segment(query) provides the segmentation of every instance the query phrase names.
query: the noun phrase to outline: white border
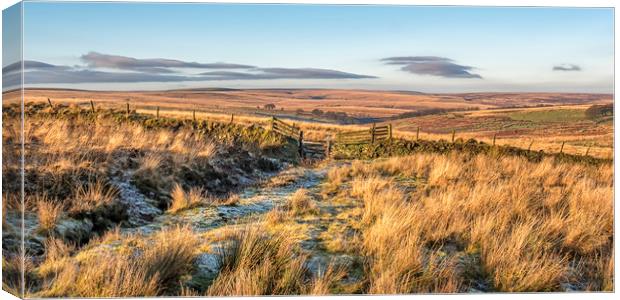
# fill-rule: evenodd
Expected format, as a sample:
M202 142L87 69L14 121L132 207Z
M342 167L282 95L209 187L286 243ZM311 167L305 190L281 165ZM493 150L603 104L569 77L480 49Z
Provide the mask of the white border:
M505 0L501 1L485 0L412 0L408 1L404 0L341 0L337 1L331 0L273 0L269 1L261 0L238 0L234 1L228 0L211 1L199 0L188 1L178 0L110 0L106 1L90 1L94 2L130 2L134 3L147 2L202 3L252 3L275 4L312 4L377 5L385 5L389 4L398 5L462 6L530 6L539 7L543 6L550 7L611 7L615 9L618 5L617 1L607 0L592 0L588 1L566 0ZM533 293L531 294L469 294L447 295L405 295L389 296L390 299L441 299L445 298L474 299L478 297L509 299L546 299L554 297L561 297L566 300L583 298L592 299L616 299L613 293ZM302 296L307 299L340 299L344 297L348 299L358 299L370 297L386 297L378 296L358 295L360 296L326 296L322 297ZM1 2L0 7L2 10L20 1L10 0ZM244 299L265 298L267 297L219 297L207 299ZM0 291L0 298L5 299L16 298L4 291ZM618 136L614 135L614 157L616 157L620 151L615 147ZM614 289L618 292L618 275L616 267ZM40 2L85 2L77 0L47 1L41 0ZM614 22L614 33L616 37L619 31L618 22ZM618 118L614 118L614 134L619 123ZM618 78L614 77L614 102L615 100L615 87L618 82ZM278 299L298 299L301 297L278 297ZM614 71L616 75L619 70L618 64L614 63ZM614 204L614 216L618 216L618 208ZM619 108L616 104L614 113L618 117ZM618 225L615 221L614 238L618 230ZM614 186L618 185L618 177L614 177ZM615 165L614 175L618 173L619 167ZM169 297L166 299L186 299L188 298ZM614 55L617 56L617 48L614 48ZM619 257L615 256L615 267ZM161 298L139 298L137 299L159 299ZM2 30L0 21L0 33ZM24 2L35 2L30 0Z

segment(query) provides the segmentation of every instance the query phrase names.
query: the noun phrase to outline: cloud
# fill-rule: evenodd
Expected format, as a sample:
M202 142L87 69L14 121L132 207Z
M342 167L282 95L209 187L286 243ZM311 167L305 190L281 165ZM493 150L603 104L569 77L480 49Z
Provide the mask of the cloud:
M224 63L220 62L212 63L207 63L187 62L178 60L158 58L148 59L140 59L124 56L103 54L96 52L90 52L80 57L90 68L102 68L126 70L130 70L151 73L170 73L174 72L168 68L185 68L208 69L245 69L254 68L254 66L239 64Z
M453 60L448 58L435 56L407 56L405 57L391 57L380 59L387 65L402 65L401 70L411 73L422 75L429 75L450 78L474 78L483 79L479 74L473 73L470 71L477 69L473 67L457 64L453 62Z
M256 68L248 72L242 72L220 71L206 72L199 74L211 78L215 78L212 80L246 80L277 79L352 79L377 78L374 76L362 75L327 69L309 68Z
M168 72L167 66L173 65L170 63L157 65L153 63L149 65L120 63L115 60L114 64L110 62L102 63L106 60L100 60L98 64L99 68L90 63L84 66L64 66L35 61L25 61L24 66L24 84L60 84L83 83L118 83L206 81L243 80L299 79L348 79L377 78L373 76L362 75L327 69L309 68L265 68L253 67L238 71L221 70L205 72L196 74L180 73L174 73ZM8 86L18 85L21 81L20 63L14 63L3 68L3 85ZM109 70L112 65L116 65L119 71ZM224 66L235 68L236 64L224 64ZM214 64L199 64L205 66L217 65L223 66L219 63ZM176 60L163 60L167 62Z
M580 66L573 64L560 64L562 65L557 65L553 66L553 71L580 71L582 70Z
M25 62L24 60L24 69L35 69L58 68L58 66L41 62L35 61L26 60ZM22 62L18 60L18 62L13 63L6 66L1 69L4 74L9 73L20 71L22 66Z

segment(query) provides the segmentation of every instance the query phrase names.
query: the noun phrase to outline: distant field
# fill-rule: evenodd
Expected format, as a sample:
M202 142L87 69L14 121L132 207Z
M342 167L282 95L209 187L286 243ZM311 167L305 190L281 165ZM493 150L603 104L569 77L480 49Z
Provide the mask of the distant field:
M531 111L520 111L508 114L511 119L515 120L537 122L562 122L581 121L586 119L583 109L559 109L557 110Z
M26 101L45 101L49 98L57 102L84 103L90 100L106 105L116 105L128 102L133 105L157 105L172 108L192 107L214 111L227 112L233 111L246 112L272 104L276 105L274 111L294 112L300 109L309 112L314 109L335 112L344 112L349 115L362 118L366 117L381 118L391 117L403 113L428 109L485 109L530 106L587 104L613 102L611 94L572 94L550 93L480 93L458 94L427 94L411 92L388 91L342 90L267 89L247 90L215 89L181 90L145 92L97 92L73 90L30 89L25 91Z
M566 106L492 110L451 113L418 117L394 121L390 121L396 130L410 137L414 135L419 126L421 133L419 138L428 139L450 139L452 130L456 130L456 136L463 138L473 138L489 142L496 136L496 144L506 144L526 148L530 147L534 150L539 150L559 152L564 142L563 152L577 154L588 154L607 158L613 155L613 122L611 118L591 120L586 118L584 112L590 105L564 105Z
M235 113L235 122L266 124L269 117L273 115L290 120L303 128L308 139L321 140L331 137L338 131L356 130L369 127L371 122L392 124L396 135L414 139L419 126L421 139L450 139L453 129L458 138L473 138L490 142L496 135L496 143L556 152L564 145L563 152L578 154L588 153L600 157L609 157L613 152L613 119L588 120L583 111L593 104L613 103L613 95L605 94L518 93L425 94L413 92L348 90L258 89L254 90L210 89L137 92L108 92L44 89L25 90L25 102L47 102L48 97L53 103L68 103L88 107L91 99L99 107L122 108L129 102L131 108L142 112L154 114L158 106L162 115L190 117L195 109L197 118L223 121L230 120L230 115ZM365 124L343 125L341 120L313 114L314 109L324 112L345 113L349 118ZM433 110L442 110L446 112L404 118L401 114L416 112L427 112ZM4 93L4 103L19 101L18 92ZM273 104L275 108L265 109L267 104Z

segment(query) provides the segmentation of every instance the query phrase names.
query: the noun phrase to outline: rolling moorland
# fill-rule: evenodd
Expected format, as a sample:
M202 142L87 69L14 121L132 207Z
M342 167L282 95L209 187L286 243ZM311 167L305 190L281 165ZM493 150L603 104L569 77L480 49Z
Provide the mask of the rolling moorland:
M338 131L347 131L368 128L371 123L392 124L395 137L451 140L452 130L456 131L457 137L465 139L471 138L491 142L495 135L496 143L551 152L562 152L576 154L588 154L607 159L613 155L613 118L588 118L584 112L592 105L613 104L613 95L605 94L517 93L426 94L417 92L393 91L264 89L259 90L209 89L176 90L152 92L99 92L71 90L30 89L25 91L26 102L47 102L48 97L55 103L74 103L88 109L90 100L94 101L98 107L123 109L126 102L139 112L154 113L158 106L162 116L187 118L195 109L197 117L218 120L229 120L231 114L236 114L238 123L265 125L271 115L290 120L303 128L308 139L323 140L330 138ZM5 104L20 98L17 93L7 93L5 97Z
M419 93L316 90L198 90L158 92L94 92L55 90L27 90L24 114L25 261L20 258L20 108L6 94L3 110L3 289L32 297L95 297L161 295L286 295L570 291L613 291L613 116L606 115L589 116L585 111L593 105L612 104L612 95L540 94L490 94L428 95ZM270 115L297 125L309 140L333 139L337 133L369 128L371 123L392 125L394 137L369 144L336 144L329 157L305 158L299 154L298 141L270 128Z

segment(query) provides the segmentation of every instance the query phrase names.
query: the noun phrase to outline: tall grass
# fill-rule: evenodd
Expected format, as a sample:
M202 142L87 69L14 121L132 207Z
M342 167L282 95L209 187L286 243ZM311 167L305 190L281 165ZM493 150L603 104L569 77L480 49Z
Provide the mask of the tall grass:
M275 295L330 294L338 281L343 278L345 274L343 269L332 264L315 276L311 275L307 267L307 255L300 251L299 246L293 242L285 234L270 234L259 226L246 226L233 234L228 245L220 250L219 257L221 268L219 274L207 291L207 296L240 296L263 295Z
M44 198L37 201L37 214L39 222L39 230L42 232L49 232L53 230L58 222L62 216L63 211L64 207L62 203L54 202Z
M174 213L185 209L190 208L203 202L205 196L205 192L201 188L195 187L191 188L188 192L185 192L180 184L175 184L171 193L172 201L168 210L169 212Z
M259 227L248 227L234 235L228 247L223 248L219 255L221 271L206 293L211 296L236 296L259 295L288 295L301 294L305 286L304 277L307 271L305 267L305 257L294 251L295 245L283 235L269 236Z
M613 250L613 171L610 165L596 167L556 162L550 159L535 163L514 157L421 154L378 161L360 166L359 162L329 172L328 177L339 183L351 182L351 188L342 192L363 201L362 230L364 243L360 251L368 257L367 272L370 293L449 292L463 291L471 282L491 282L490 290L515 292L534 291L559 291L566 283L582 289L609 290L613 277L610 267ZM406 188L394 178L409 178L415 182L415 188ZM456 262L463 259L477 263L466 267ZM481 270L472 275L471 269Z
M85 252L78 256L70 256L70 249L57 240L49 243L45 261L38 270L44 281L41 290L36 293L36 297L129 297L161 295L165 291L183 275L190 273L192 264L196 256L196 248L199 240L189 228L178 227L164 230L154 236L152 240L141 241L136 253L102 249ZM135 242L135 238L128 238L125 242ZM90 245L94 248L99 241L95 241Z

